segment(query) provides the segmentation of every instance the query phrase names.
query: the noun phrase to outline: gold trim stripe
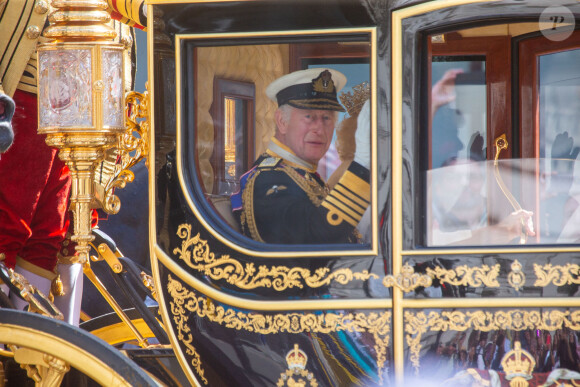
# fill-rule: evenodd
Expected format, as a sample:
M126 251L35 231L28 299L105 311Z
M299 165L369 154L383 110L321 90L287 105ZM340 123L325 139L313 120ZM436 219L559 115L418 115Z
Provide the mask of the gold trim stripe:
M156 169L151 166L148 170L149 189L148 190L149 212L149 250L151 253L151 266L156 289L162 289L159 272L159 262L155 253L157 245L156 220L156 210L157 201L155 187L156 181ZM149 88L149 97L150 101L156 101L155 72L151 69L155 69L156 58L154 49L155 47L155 40L154 17L147 17L147 65L149 70L147 74ZM179 340L172 329L167 329L168 336L174 349L180 366L192 386L203 386L191 369L179 344ZM149 138L148 161L150 159L153 166L156 159L155 150L155 109L149 109L149 121L150 125ZM168 312L169 306L165 299L161 291L158 298L160 309L159 307L164 326L171 327L171 319ZM154 7L148 4L147 15L154 15ZM180 73L176 72L175 83L179 84Z
M185 269L172 260L157 244L154 248L154 257L189 286L217 302L240 308L259 311L302 310L368 309L376 309L393 308L393 303L390 298L354 299L290 300L263 301L247 299L230 295L223 292L202 282L194 277ZM538 298L516 297L507 297L505 298L448 298L414 299L406 298L399 301L401 308L423 309L444 308L518 308L563 307L580 308L580 297L550 297Z
M231 295L220 291L220 290L208 285L192 276L190 272L178 264L162 250L161 246L155 245L153 250L155 258L160 261L163 265L182 281L197 291L220 303L239 308L258 311L303 311L308 310L375 309L381 310L393 307L390 298L338 299L320 299L298 300L277 300L271 301L247 299ZM154 277L157 278L158 274L157 272Z
M334 197L330 196L325 199L325 201L323 204L325 208L331 209L331 212L338 213L342 217L349 217L355 221L355 227L358 222L362 216L362 214L359 214L354 211Z
M136 340L135 336L131 330L127 326L124 322L112 324L89 332L111 345L116 345L118 344ZM138 319L136 320L131 320L140 333L146 338L155 338L155 336L143 319Z
M361 216L363 215L366 208L367 207L362 207L340 193L336 191L332 191L327 198L331 198L346 206L356 214Z
M460 255L483 254L514 254L537 253L576 253L580 252L580 245L577 247L559 247L555 246L537 247L532 247L525 248L513 247L502 247L484 246L475 248L464 248L452 249L444 248L438 249L432 248L417 250L404 250L400 253L404 256L440 255Z
M341 224L343 220L347 222L354 227L358 225L357 221L353 219L343 212L340 211L326 201L320 205L328 209L327 217L327 221L330 225L337 226Z
M367 206L371 200L370 187L369 183L350 171L347 170L343 176L339 180L338 184L346 187L361 198L367 202Z
M366 200L360 197L355 193L351 191L346 187L339 183L337 184L336 184L333 190L357 204L359 206L365 209L369 206L369 201Z
M55 272L48 270L33 264L30 262L25 260L18 255L16 258L16 265L32 273L42 277L50 280L54 280L57 276Z

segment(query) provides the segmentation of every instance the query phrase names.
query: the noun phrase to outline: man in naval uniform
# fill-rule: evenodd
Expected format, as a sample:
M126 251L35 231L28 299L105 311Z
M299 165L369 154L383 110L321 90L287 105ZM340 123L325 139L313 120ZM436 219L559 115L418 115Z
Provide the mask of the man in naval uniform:
M276 131L265 153L260 156L249 171L241 177L240 191L232 196L232 209L240 223L243 234L255 240L268 243L299 244L358 243L359 237L356 228L370 201L369 169L370 161L370 131L368 102L359 117L365 122L356 132L357 147L354 160L331 191L316 171L318 163L330 146L339 112L344 111L337 98L337 94L346 83L346 77L341 73L332 69L309 69L290 73L272 82L266 89L267 96L279 104L275 113Z
M55 297L55 303L65 316L65 320L78 325L82 287L82 271L79 264L72 265L66 256L75 252L71 249L61 248L68 228L68 201L70 189L70 173L65 165L57 156L58 150L45 144L45 137L37 134L38 113L37 104L37 65L36 44L44 41L42 35L50 9L48 0L0 0L0 94L13 98L16 106L12 122L14 130L14 143L0 158L0 253L4 254L5 264L24 276L27 280L45 295L49 294L52 280L60 273L67 297ZM138 27L145 23L143 0L122 1L118 0L109 0L110 13L129 25ZM122 35L129 36L129 29L116 24L118 39L122 42ZM17 308L22 309L28 304L13 294L11 297Z

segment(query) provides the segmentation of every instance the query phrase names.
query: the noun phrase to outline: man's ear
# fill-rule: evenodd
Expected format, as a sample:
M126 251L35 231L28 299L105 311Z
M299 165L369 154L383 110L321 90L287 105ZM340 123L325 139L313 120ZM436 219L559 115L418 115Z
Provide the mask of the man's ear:
M286 134L287 130L287 123L285 119L284 120L284 115L280 109L275 110L275 120L278 131L282 134Z

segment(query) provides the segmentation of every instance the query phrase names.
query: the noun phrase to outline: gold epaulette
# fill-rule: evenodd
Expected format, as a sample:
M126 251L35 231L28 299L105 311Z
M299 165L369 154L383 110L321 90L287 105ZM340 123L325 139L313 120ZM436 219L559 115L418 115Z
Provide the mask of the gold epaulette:
M281 161L282 160L281 158L273 157L266 157L258 166L258 168L273 168L277 166Z

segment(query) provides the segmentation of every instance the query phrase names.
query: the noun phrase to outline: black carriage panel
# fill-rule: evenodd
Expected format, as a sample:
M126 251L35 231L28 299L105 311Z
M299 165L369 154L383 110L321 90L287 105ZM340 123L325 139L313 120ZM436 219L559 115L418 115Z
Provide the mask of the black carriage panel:
M309 385L330 386L341 385L347 382L368 386L388 385L393 374L392 361L391 311L382 309L357 309L357 303L343 304L344 308L333 310L257 310L257 304L249 301L243 305L249 309L231 306L232 299L215 297L204 288L193 288L182 280L172 271L161 266L160 278L168 284L164 289L164 297L170 309L175 331L179 339L176 343L189 367L201 385L235 385L244 386L267 385L289 385L300 380ZM308 307L306 301L301 307Z
M566 254L548 253L502 253L490 251L484 254L436 254L405 257L403 261L404 267L413 268L416 274L430 277L430 281L407 292L404 297L421 299L428 298L464 299L469 304L469 299L478 298L522 297L531 298L544 298L546 302L553 301L553 297L577 297L579 287L577 268L580 263L580 253L571 252Z

